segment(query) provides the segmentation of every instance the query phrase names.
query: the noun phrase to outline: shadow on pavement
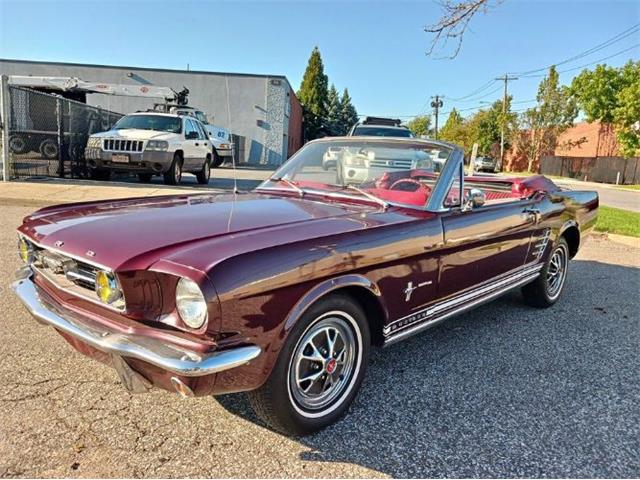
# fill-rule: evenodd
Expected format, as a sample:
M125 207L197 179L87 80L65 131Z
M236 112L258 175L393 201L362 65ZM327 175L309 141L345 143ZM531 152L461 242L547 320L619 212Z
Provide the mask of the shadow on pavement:
M324 431L297 440L309 448L300 460L353 463L396 477L637 477L640 473L640 353L640 334L637 299L640 283L640 269L587 261L572 261L566 291L553 308L541 310L525 306L518 291L391 347L374 351L363 387L346 417ZM260 425L243 395L230 395L218 399L226 409Z

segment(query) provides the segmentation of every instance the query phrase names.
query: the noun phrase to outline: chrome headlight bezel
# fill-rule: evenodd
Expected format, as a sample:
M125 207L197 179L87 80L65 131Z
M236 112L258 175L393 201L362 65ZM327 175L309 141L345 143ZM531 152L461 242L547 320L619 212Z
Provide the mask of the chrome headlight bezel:
M208 314L207 302L202 291L196 282L186 277L181 277L176 286L175 294L176 308L179 316L186 326L193 330L197 330L203 327L207 320Z
M164 140L149 140L145 148L146 151L167 151L169 146L169 142Z
M87 142L87 147L92 148L100 148L102 145L102 139L99 137L89 137L89 138Z

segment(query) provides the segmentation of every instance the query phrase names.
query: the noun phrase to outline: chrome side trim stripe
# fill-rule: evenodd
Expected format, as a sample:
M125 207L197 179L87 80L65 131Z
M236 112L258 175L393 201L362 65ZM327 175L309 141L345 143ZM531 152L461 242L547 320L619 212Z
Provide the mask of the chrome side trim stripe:
M385 337L384 346L390 345L407 337L433 326L450 317L471 309L481 304L489 301L512 289L525 284L535 279L540 273L535 273L523 278L516 282L493 292L485 297L480 298L470 303L448 312L439 317L430 320L398 333L390 337Z
M472 291L467 292L445 301L440 302L389 323L383 330L383 334L386 339L404 334L405 329L423 328L466 308L495 297L500 294L536 278L544 264L535 263L526 265L515 271L509 272L498 277L494 281ZM448 311L452 309L453 313Z

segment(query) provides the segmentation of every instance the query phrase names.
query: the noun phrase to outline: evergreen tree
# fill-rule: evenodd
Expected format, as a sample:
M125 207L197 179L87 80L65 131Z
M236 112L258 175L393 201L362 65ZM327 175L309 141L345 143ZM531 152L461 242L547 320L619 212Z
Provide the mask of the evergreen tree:
M339 94L333 83L328 91L327 112L327 124L330 134L334 136L344 135L346 132L343 131L341 119L341 102Z
M358 115L356 110L352 103L349 93L347 88L345 88L341 100L341 120L342 134L346 134L350 129L358 120Z
M314 139L322 129L327 116L328 90L328 78L324 72L324 68L319 48L315 47L312 52L307 65L300 88L297 95L303 106L303 111L305 130L305 137L308 139Z

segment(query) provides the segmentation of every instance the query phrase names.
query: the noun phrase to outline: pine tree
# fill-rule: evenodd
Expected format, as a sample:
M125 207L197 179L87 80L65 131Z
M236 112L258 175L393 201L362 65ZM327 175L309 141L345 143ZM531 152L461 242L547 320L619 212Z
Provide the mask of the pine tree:
M308 139L314 139L322 129L327 116L328 90L328 78L324 72L324 68L319 48L315 47L312 52L307 65L300 88L297 95L303 106L303 110L305 130L305 137Z
M344 135L341 119L341 102L339 94L333 83L328 91L327 114L327 124L330 134L334 136Z
M347 133L352 126L358 121L358 115L356 110L352 103L349 93L347 88L345 88L341 100L341 130L343 135Z

